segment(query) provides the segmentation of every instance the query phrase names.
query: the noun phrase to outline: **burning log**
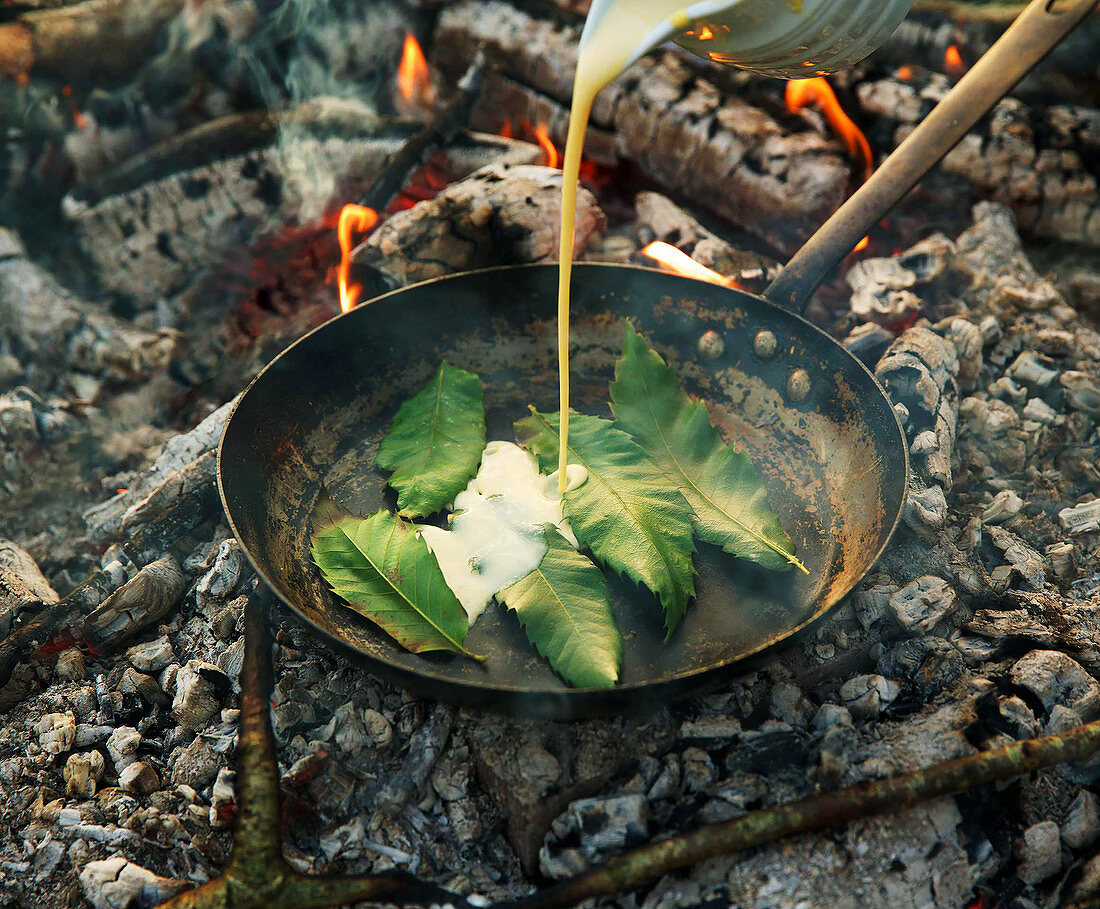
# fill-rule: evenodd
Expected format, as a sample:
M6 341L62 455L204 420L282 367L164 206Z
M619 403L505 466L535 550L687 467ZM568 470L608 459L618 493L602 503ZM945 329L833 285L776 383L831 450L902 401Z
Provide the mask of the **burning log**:
M400 285L455 272L501 264L550 261L557 256L561 171L530 165L522 166L492 165L443 190L436 196L390 218L353 253L355 265L375 268ZM605 219L592 194L583 189L578 197L576 225L576 250L581 253L593 233L602 229Z
M648 56L630 69L598 97L591 120L594 128L614 135L617 157L636 163L648 177L786 251L792 251L842 200L851 169L835 142L814 132L789 134L770 115L721 90L674 52ZM559 130L571 92L579 29L535 18L498 0L468 0L448 6L440 15L432 49L440 68L472 58L478 47L508 77L541 97L535 103L530 94L511 92L527 99L520 116L529 116L533 103L559 145L565 137ZM497 125L513 111L486 109L473 115L491 117Z
M415 170L424 165L434 153L451 145L469 121L471 111L480 96L486 73L484 59L479 55L458 83L456 95L444 106L437 110L426 124L404 144L400 150L391 158L360 200L360 204L379 211L386 209L411 178Z
M1012 209L1022 230L1036 236L1100 246L1100 208L1097 179L1088 166L1100 151L1100 112L1093 109L1063 104L1034 108L1011 96L1000 101L989 118L944 158L941 171L965 181L975 196L1001 202ZM914 74L908 82L892 78L861 83L855 88L864 111L885 123L894 123L893 143L898 144L951 87L947 77L933 73ZM943 188L926 188L926 192L941 193L957 206L957 180Z
M149 331L137 328L73 294L57 282L52 275L31 261L18 237L10 231L0 230L0 346L27 360L30 373L75 368L116 381L134 381L162 371L169 365L177 343L177 333L169 330Z
M147 180L148 176L178 161L176 149L200 148L212 140L212 127L173 140L168 146L95 183L86 200L78 190L65 199L65 213L105 287L147 304L164 294L176 291L219 260L221 253L293 224L319 220L332 204L370 183L419 128L415 123L359 128L358 135L312 135L293 122L288 134L273 128L269 118L255 123L236 118L217 132L231 146L243 137L263 139L271 144L212 160L193 168ZM494 161L524 163L539 155L536 148L499 137L470 134L449 145L433 162L447 179L458 179Z
M17 80L24 80L32 73L83 82L126 74L133 68L135 60L145 57L151 51L160 31L184 8L184 0L154 0L138 4L122 0L87 0L79 3L29 11L8 23L0 24L0 73Z
M778 264L759 254L739 250L719 237L666 197L646 190L635 197L637 238L643 245L656 241L668 243L680 249L700 264L748 286L761 289L777 275Z
M568 106L556 98L546 95L499 71L488 74L480 102L475 106L471 116L471 126L490 132L508 131L520 136L534 124L542 126L558 147L563 147L568 127ZM614 131L589 123L585 138L584 159L603 165L613 166L619 162Z
M960 71L953 67L951 58L959 55L965 63L975 61L989 49L1026 6L1023 2L994 3L970 2L966 0L916 0L911 14L900 25L892 37L871 57L874 63L890 63L911 68L917 67L958 77ZM1094 47L1100 34L1100 18L1094 14L1079 26L1076 32L1056 47L1025 81L1023 91L1039 91L1063 96L1075 94L1083 101L1093 96L1100 73L1093 54L1087 51Z

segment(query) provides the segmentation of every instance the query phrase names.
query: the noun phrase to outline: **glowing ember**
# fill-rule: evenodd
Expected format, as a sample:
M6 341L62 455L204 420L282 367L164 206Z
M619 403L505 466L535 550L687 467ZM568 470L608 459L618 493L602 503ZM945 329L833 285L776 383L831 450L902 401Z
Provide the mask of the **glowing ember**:
M896 78L902 81L908 81L912 79L914 73L912 67L906 65L902 65L896 70L895 74Z
M397 83L400 94L403 99L410 102L416 99L426 98L430 94L431 83L428 65L422 50L414 35L407 32L404 41L402 54L397 73Z
M725 276L697 262L678 248L662 241L655 241L642 248L641 253L654 260L667 270L687 277L732 287L741 287L736 280Z
M559 152L549 136L547 128L542 122L534 128L535 137L538 143L545 153L546 157L546 166L552 168L558 168Z
M66 84L62 89L62 94L67 101L75 125L78 130L84 130L87 126L87 120L76 104L72 97L72 87Z
M867 249L870 243L870 236L865 236L856 244L853 250L854 253L862 252L863 250Z
M831 128L844 142L850 154L861 160L864 166L864 179L868 179L873 170L873 157L868 141L865 136L845 112L830 85L825 79L819 78L789 81L786 87L786 102L788 110L792 113L796 113L808 104L813 103L820 108Z
M344 205L340 213L337 224L337 234L341 255L337 276L341 312L347 312L355 306L361 289L361 284L348 284L351 261L352 241L352 231L363 233L374 227L378 220L378 214L371 208L353 204Z
M945 70L948 75L954 78L960 78L968 69L957 46L953 44L946 49L944 61Z

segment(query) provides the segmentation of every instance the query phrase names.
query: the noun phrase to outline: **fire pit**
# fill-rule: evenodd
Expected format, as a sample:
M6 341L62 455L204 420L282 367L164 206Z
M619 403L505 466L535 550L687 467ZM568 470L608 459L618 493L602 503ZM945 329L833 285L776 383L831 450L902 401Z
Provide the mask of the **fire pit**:
M219 510L216 447L236 396L275 354L337 313L389 289L466 270L555 259L560 152L584 3L482 1L372 4L148 3L95 2L10 3L0 11L0 120L4 125L0 289L0 706L0 906L333 905L354 900L559 905L598 895L617 905L926 906L1092 905L1100 892L1094 728L1099 706L1100 496L1100 212L1097 179L1100 78L1093 51L1100 20L1089 19L1003 101L845 257L806 313L875 373L903 427L912 471L899 530L873 570L821 624L689 700L581 722L536 721L454 706L378 679L272 602ZM829 79L781 84L661 49L639 61L600 98L586 150L576 244L582 261L656 266L756 293L1001 35L1020 8L920 2L889 44L862 63ZM698 379L703 361L685 347L673 365Z

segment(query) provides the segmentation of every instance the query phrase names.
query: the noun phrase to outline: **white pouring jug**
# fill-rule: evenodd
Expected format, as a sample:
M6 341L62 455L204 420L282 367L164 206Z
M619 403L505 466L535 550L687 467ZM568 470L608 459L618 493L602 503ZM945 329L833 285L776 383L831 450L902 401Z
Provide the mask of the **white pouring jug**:
M663 19L634 50L628 65L669 39L703 58L776 77L790 79L827 75L858 62L884 43L909 11L913 0L804 0L798 13L787 0L700 0ZM616 0L593 0L581 37L582 49Z

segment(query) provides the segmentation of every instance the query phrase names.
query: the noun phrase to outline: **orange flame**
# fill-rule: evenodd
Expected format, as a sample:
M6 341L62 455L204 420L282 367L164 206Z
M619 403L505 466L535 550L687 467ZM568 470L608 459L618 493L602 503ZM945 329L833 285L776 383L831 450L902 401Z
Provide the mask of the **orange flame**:
M540 123L534 129L534 134L538 143L545 153L546 157L546 166L552 168L558 168L559 152L550 137L547 128L545 124Z
M788 109L793 115L810 103L816 103L820 108L831 128L844 142L850 154L862 161L864 168L864 179L868 179L873 170L873 158L868 140L843 109L830 84L822 77L803 80L793 80L786 83L786 103Z
M428 94L431 82L428 65L420 45L412 33L406 33L402 53L397 72L397 83L401 97L408 102Z
M361 285L348 283L351 262L352 238L352 231L363 233L374 227L378 220L377 211L368 207L347 203L340 212L337 224L337 236L342 258L337 273L340 306L341 312L347 312L355 306L361 289Z
M662 241L655 241L642 248L641 253L657 262L667 270L691 278L732 287L741 287L737 280L725 276L696 261L677 247Z
M958 48L955 44L951 44L945 52L944 63L946 73L953 78L960 78L968 69Z

